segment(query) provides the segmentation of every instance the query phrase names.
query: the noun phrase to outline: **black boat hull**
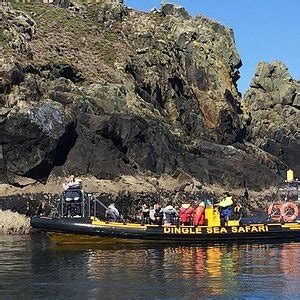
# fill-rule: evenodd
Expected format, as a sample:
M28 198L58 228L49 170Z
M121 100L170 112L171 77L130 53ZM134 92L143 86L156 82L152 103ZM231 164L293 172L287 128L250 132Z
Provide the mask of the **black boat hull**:
M265 223L230 226L216 226L212 227L204 226L166 226L148 225L113 223L102 222L96 219L84 218L57 218L33 217L31 220L32 227L40 231L46 232L53 241L59 244L78 244L101 243L120 243L125 242L129 243L156 242L172 243L170 242L195 243L199 244L210 242L245 241L282 240L300 240L300 224L296 223Z

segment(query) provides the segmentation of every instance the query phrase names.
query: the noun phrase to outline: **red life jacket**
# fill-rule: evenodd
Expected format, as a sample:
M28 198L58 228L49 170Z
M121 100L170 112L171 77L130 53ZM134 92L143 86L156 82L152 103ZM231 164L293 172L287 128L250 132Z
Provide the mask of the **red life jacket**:
M184 223L189 223L190 221L193 217L194 212L194 208L191 206L190 206L187 208L181 207L179 211L179 217L181 222Z

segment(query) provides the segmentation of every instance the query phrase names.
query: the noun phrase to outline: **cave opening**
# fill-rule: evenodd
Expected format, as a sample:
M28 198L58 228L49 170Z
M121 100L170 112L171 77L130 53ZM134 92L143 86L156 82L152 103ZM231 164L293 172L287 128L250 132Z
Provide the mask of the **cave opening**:
M61 166L65 164L68 155L71 150L74 146L76 142L78 135L76 131L76 122L72 122L66 126L65 132L63 134L58 140L56 148L48 153L47 157L39 164L26 172L25 176L41 182L45 182L48 178L51 172L55 166Z

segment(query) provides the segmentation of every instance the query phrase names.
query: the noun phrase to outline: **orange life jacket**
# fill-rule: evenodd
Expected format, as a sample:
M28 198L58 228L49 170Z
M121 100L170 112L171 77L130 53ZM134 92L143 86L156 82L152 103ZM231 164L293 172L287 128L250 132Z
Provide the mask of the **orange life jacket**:
M205 207L200 205L196 208L194 218L194 225L196 226L201 225L205 225Z

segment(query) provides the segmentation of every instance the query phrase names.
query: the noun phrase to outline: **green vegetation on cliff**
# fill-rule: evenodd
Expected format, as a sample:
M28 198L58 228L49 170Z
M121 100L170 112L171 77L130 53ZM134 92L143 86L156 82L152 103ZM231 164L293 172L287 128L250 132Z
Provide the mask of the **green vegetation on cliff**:
M91 4L84 6L84 12L77 14L69 10L51 5L47 5L40 3L27 3L13 2L12 7L25 13L33 19L36 24L35 29L35 37L31 44L32 58L31 62L38 66L42 66L53 63L68 63L73 65L82 71L87 80L94 81L99 77L109 81L115 81L114 72L110 72L119 54L119 51L126 50L118 34L97 21L97 13L100 5L95 4ZM18 59L24 60L25 56Z

